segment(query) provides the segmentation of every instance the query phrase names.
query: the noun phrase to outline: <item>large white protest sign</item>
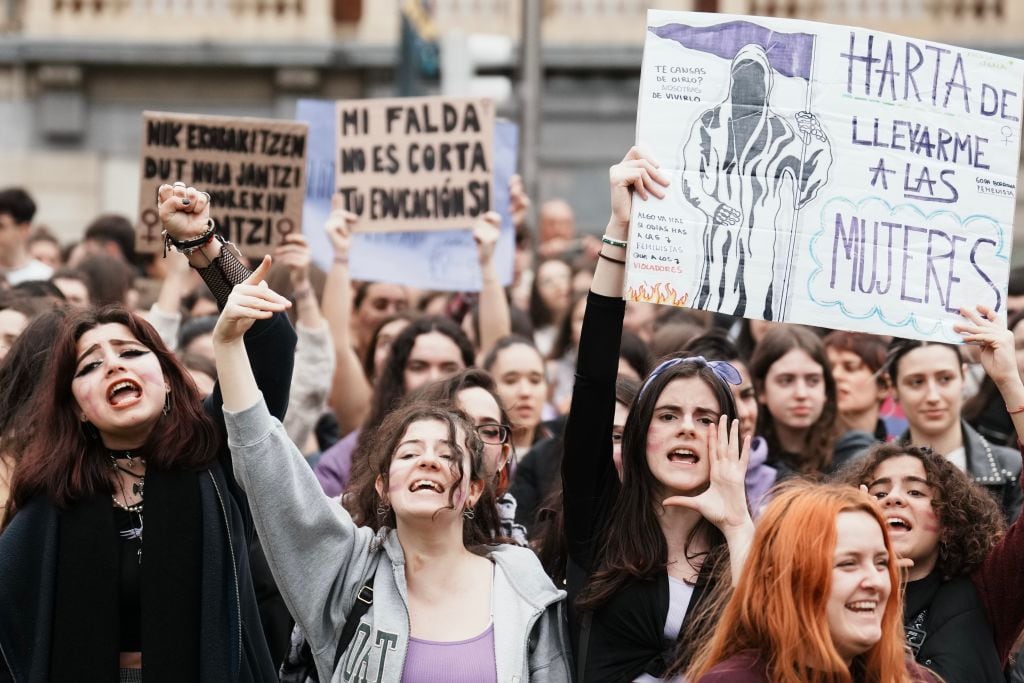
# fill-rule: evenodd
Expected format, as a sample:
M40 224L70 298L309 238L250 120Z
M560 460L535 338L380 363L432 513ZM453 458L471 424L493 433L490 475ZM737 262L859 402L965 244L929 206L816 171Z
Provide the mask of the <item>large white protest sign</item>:
M648 19L637 120L637 144L652 154L673 179L665 199L634 200L625 296L631 299L699 308L743 316L918 338L960 340L952 329L960 306L983 303L1004 312L1015 206L1024 61L862 29L793 20L651 10Z

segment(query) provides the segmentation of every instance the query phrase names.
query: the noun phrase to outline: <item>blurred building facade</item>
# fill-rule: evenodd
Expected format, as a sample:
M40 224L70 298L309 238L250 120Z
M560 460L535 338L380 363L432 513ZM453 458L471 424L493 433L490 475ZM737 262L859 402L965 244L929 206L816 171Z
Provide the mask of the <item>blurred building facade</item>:
M332 99L395 95L401 12L422 4L420 0L0 0L0 185L23 184L35 194L41 206L39 218L68 240L77 236L86 222L102 210L135 214L143 109L290 118L300 97ZM607 216L606 169L633 141L645 14L651 4L668 9L795 17L868 27L1024 57L1024 0L660 0L543 0L544 81L538 200L560 195L574 204L581 230L600 231ZM507 35L519 41L521 0L431 0L432 15L425 28L441 35L454 27L464 32ZM514 57L496 70L514 76Z

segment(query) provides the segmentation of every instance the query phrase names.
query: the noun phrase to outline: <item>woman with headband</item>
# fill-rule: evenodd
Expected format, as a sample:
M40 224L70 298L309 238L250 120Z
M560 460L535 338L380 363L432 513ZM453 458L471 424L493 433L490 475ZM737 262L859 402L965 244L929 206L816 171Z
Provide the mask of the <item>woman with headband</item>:
M724 362L708 362L701 358L674 358L659 365L643 384L624 427L621 449L622 482L613 463L611 438L619 347L625 306L621 297L632 194L663 196L668 179L655 162L634 148L610 172L612 213L603 242L583 322L575 386L565 436L563 468L564 529L567 545L566 585L570 596L570 628L580 681L656 681L663 677L667 662L699 642L713 613L705 607L716 586L730 580L725 571L737 574L754 531L743 489L750 442L740 445L736 407L728 384L740 381L735 368Z

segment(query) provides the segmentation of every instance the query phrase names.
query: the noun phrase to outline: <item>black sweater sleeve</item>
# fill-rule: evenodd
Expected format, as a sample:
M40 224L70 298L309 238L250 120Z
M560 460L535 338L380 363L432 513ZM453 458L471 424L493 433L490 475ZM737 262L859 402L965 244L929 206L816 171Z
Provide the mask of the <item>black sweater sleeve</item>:
M564 524L568 555L571 561L588 574L592 571L595 548L618 494L619 481L612 457L612 429L615 401L615 386L625 304L622 299L603 296L591 292L588 297L580 341L573 395L564 435L564 455L562 464Z

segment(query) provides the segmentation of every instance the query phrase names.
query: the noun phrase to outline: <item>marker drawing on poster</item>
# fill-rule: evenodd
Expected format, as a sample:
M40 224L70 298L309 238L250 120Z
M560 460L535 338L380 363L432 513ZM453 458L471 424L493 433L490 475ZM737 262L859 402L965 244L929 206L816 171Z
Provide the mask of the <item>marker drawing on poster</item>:
M226 117L154 112L143 113L139 222L136 233L136 247L140 252L153 253L164 249L155 199L159 185L181 181L211 194L211 214L220 233L248 256L257 258L272 251L284 235L300 228L306 184L307 125L301 122L241 117Z
M867 30L793 20L651 10L648 19L637 121L637 145L652 154L674 179L666 199L635 200L625 294L633 300L682 305L752 318L810 324L898 336L959 341L952 329L961 305L985 304L1004 310L1015 201L1024 63L1014 59Z

